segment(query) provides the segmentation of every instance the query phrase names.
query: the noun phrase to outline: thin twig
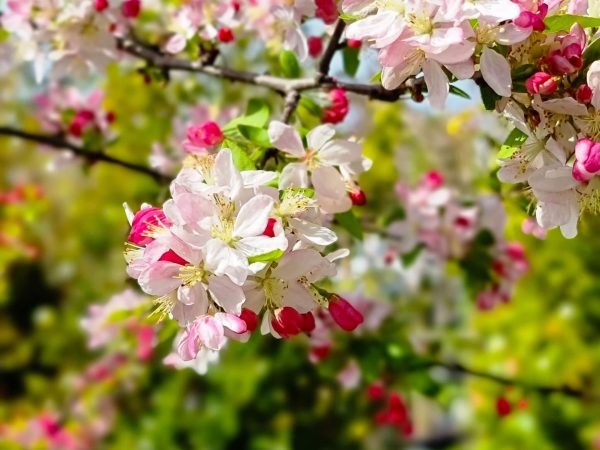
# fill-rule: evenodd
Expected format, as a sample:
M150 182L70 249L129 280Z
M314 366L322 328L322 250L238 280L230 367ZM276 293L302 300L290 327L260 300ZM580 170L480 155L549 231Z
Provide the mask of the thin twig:
M502 385L520 387L524 389L534 391L543 394L559 393L570 397L583 399L596 400L600 399L600 394L573 388L567 385L551 386L540 385L525 380L509 378L475 369L467 367L462 364L453 362L423 360L413 366L409 367L408 370L422 370L434 367L441 367L451 372L489 380Z
M297 107L300 100L300 94L297 90L292 90L287 93L285 99L284 107L282 115L281 121L285 123L289 123L293 114Z
M345 28L345 23L342 19L338 19L331 37L327 46L319 63L318 71L321 77L327 77L329 73L331 62L335 53L338 48L338 45Z
M9 136L43 144L54 150L67 150L79 157L93 163L100 161L120 166L127 169L150 176L157 181L164 182L168 182L171 178L148 167L134 163L122 160L99 151L91 151L69 142L60 136L34 133L21 130L5 126L0 126L0 136Z

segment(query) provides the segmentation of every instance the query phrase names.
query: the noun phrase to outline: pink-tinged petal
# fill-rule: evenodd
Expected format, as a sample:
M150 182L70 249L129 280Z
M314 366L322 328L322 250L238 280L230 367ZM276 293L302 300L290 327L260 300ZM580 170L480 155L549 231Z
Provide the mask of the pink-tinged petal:
M283 290L284 305L293 308L303 314L312 311L316 305L313 295L301 284L295 281L290 281Z
M461 80L468 79L472 77L475 71L474 64L472 60L468 60L468 61L460 63L454 64L446 64L446 68L458 79Z
M588 86L592 89L593 94L592 98L591 103L596 109L600 109L600 61L594 61L590 66L587 73L587 82Z
M572 168L567 166L561 166L557 167L545 167L538 170L527 179L534 192L539 191L543 191L547 193L556 193L569 190L575 187L580 183L572 177Z
M321 150L318 153L318 160L323 164L332 166L346 164L362 160L362 147L359 143L338 139L329 142L323 146Z
M335 134L335 130L333 126L327 124L318 126L309 132L306 137L307 141L308 147L313 150L318 150L322 148L325 144L333 138Z
M449 84L448 79L441 66L433 60L426 60L423 64L423 70L426 86L427 84L428 98L431 105L436 108L442 109L445 105L449 90Z
M384 11L375 15L371 15L350 24L345 32L348 39L365 40L374 40L377 44L386 45L396 40L400 35L405 27L398 13L394 11Z
M305 163L290 163L285 166L281 173L279 180L279 188L284 189L290 187L297 187L304 188L309 187L308 171Z
M310 278L316 280L317 277L323 277L333 273L331 269L333 265L317 251L312 249L303 249L290 252L284 255L280 260L276 268L272 272L273 277L288 281L296 280L302 277Z
M460 43L465 39L465 35L462 29L458 27L452 27L450 28L438 28L434 29L431 35L430 40L430 44L431 50L429 51L437 52L436 49L444 49L452 45Z
M176 54L180 52L186 47L187 41L185 37L181 34L174 34L167 42L165 46L165 50L169 53Z
M222 313L220 312L215 314L215 318L225 327L238 334L243 333L247 330L247 325L245 321L239 317L235 315L227 313Z
M218 320L211 316L201 316L193 326L197 326L197 335L200 342L202 344L209 349L217 351L223 347L226 341L223 326Z
M525 40L530 36L532 32L532 28L523 28L518 26L513 23L502 24L499 29L496 35L496 41L503 45L513 45L521 42Z
M206 310L208 307L208 298L206 293L206 289L202 283L197 283L192 286L182 286L178 289L177 293L177 297L178 301L185 305L192 305L197 304L204 307Z
M175 301L171 313L180 326L187 326L195 321L199 317L207 313L208 305L208 300L206 297L206 302L200 301L194 304L186 305L179 301Z
M512 20L518 17L520 13L520 8L518 4L510 0L478 0L474 3L482 18L495 21L497 23L509 20Z
M177 278L181 267L181 265L164 261L159 261L150 265L139 277L138 282L143 291L149 294L157 296L163 296L177 289L181 284L181 279Z
M218 239L212 239L205 245L205 267L216 275L227 275L236 285L242 285L248 276L249 270L247 258L239 251L230 247Z
M296 26L292 26L285 31L284 41L288 49L296 53L297 56L300 61L304 61L308 55L308 46L307 39L300 27Z
M241 286L234 284L227 276L210 276L208 283L208 289L216 303L223 308L226 312L239 315L241 313L242 305L245 300L245 296Z
M194 359L198 353L199 349L199 344L196 339L196 330L194 324L188 326L181 336L177 345L177 352L180 358L184 361L189 361Z
M351 208L352 204L351 200L347 195L345 182L340 173L332 167L327 166L323 166L316 169L312 172L311 180L315 190L315 196L318 204L325 212L332 213L336 213L346 211Z
M583 116L588 114L587 107L571 97L565 97L563 98L553 99L542 102L541 106L544 110L560 114L564 114L576 116Z
M512 93L512 81L510 64L508 62L504 57L494 50L488 47L484 47L482 51L480 62L481 66L481 74L488 85L499 95L503 97L510 97Z
M301 158L305 156L304 146L299 134L295 128L280 121L272 121L269 125L268 132L272 145L279 150L296 157Z
M274 201L270 196L264 195L257 195L243 205L237 215L233 231L234 236L244 237L257 236L261 235L266 228L268 220L272 213Z

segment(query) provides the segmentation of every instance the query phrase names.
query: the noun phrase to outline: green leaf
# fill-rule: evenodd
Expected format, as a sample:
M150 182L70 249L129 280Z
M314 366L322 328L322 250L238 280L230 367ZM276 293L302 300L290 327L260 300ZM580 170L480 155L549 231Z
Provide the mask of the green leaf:
M527 139L529 137L524 133L515 127L508 136L505 141L502 145L497 155L498 159L503 159L510 158L516 151L520 149Z
M361 16L355 16L345 13L341 13L339 16L340 19L346 21L353 21L358 20L362 18Z
M231 150L232 154L233 161L237 169L241 171L246 170L255 170L256 166L246 151L236 142L230 139L225 139L222 143L221 148L227 148Z
M406 213L405 209L401 206L397 206L386 216L379 222L382 227L387 227L392 223L398 221L404 220L406 217Z
M268 103L261 99L251 99L248 104L246 114L231 121L223 128L224 132L236 129L240 125L258 128L265 128L269 121L271 111Z
M520 66L519 66L512 70L511 74L512 80L524 80L528 78L536 72L537 70L536 66L532 64L525 64Z
M343 61L344 71L350 76L355 76L360 64L359 57L360 49L358 48L345 47L342 53L343 57Z
M415 246L412 250L407 253L401 255L401 259L404 266L408 268L409 267L414 263L424 247L423 243L419 245Z
M301 73L301 68L296 56L295 53L289 50L286 50L280 53L279 60L282 73L286 78L296 78L300 77Z
M482 99L485 109L490 111L495 109L496 102L501 98L490 86L485 83L480 84L480 90Z
M352 211L352 210L342 213L335 214L335 222L339 225L351 234L351 235L359 240L363 240L363 232L362 227L359 221Z
M277 249L270 252L259 255L249 257L247 261L251 264L257 262L266 262L273 261L278 259L283 255L284 251L279 249Z
M450 93L466 99L471 99L470 95L468 93L461 89L453 85L450 85L449 91Z
M600 37L591 43L585 50L583 53L583 67L585 68L595 61L600 59Z
M307 97L302 96L300 100L297 110L296 114L303 126L309 129L311 129L319 125L323 116L323 111L322 107L313 100Z
M254 144L261 147L268 148L272 146L267 130L263 128L258 128L250 126L244 125L238 125L237 129L238 129L242 136L243 136Z
M382 73L382 71L378 71L377 73L372 76L370 81L374 82L375 83L381 83Z
M582 16L567 14L562 15L558 15L547 17L545 21L546 28L545 32L550 33L555 33L561 31L569 31L573 24L577 23L583 27L583 28L600 27L600 18L587 16Z

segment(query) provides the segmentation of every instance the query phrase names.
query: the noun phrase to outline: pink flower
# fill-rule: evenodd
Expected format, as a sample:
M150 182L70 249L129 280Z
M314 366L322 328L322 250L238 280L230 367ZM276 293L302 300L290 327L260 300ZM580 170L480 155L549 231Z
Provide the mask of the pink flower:
M329 298L329 303L328 308L331 315L335 322L344 330L348 332L352 331L358 327L364 320L362 314L356 309L346 300L336 294L332 294Z
M154 241L156 232L157 230L166 229L173 224L169 221L166 217L163 211L159 208L151 207L139 210L133 218L131 231L128 237L128 241L139 246L144 246Z
M558 87L556 82L551 75L545 72L540 72L536 73L526 80L526 88L530 94L536 94L549 95L555 92Z
M208 315L201 316L188 326L182 336L177 349L180 356L185 362L194 359L203 346L210 350L218 351L225 345L227 330L237 334L244 333L247 329L246 322L240 318L232 314L224 313L216 313L214 316Z
M323 42L321 37L317 36L310 36L307 41L308 47L308 52L311 57L314 58L318 57L322 52L323 48Z
M540 32L544 31L545 27L544 20L548 11L548 5L544 3L538 4L537 11L523 10L519 16L513 21L518 26L524 28L530 28L536 31Z
M202 153L207 148L213 147L223 142L224 136L218 124L213 121L208 121L198 125L193 125L188 128L187 133L187 139L182 143L185 150L191 153Z
M600 170L600 143L597 143L587 138L582 138L575 144L575 153L576 159L573 168L573 177L580 182L587 182L593 178Z

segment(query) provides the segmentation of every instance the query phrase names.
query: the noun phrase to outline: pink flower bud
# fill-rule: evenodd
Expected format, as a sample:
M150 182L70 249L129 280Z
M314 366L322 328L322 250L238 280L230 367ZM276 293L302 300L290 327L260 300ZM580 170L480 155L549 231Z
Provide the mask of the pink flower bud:
M346 42L348 47L357 49L361 48L362 44L362 41L359 39L348 39Z
M200 125L194 125L188 128L187 133L187 138L192 145L205 148L208 147L213 147L221 143L224 138L224 136L218 124L213 121L208 121Z
M323 42L321 37L315 36L310 36L307 41L308 45L308 50L309 54L312 58L316 58L317 57L322 53L323 47Z
M247 331L252 332L257 328L259 323L257 314L253 311L247 308L243 308L241 313L240 318L246 323Z
M274 330L283 338L288 338L296 335L303 331L304 320L299 312L295 309L291 307L284 307L275 311L275 314L271 322Z
M101 12L106 9L107 9L109 5L108 0L95 0L95 8L97 12Z
M175 252L173 250L169 250L169 251L163 254L159 259L159 261L165 261L170 262L181 265L186 265L190 263Z
M233 42L235 38L233 32L231 28L225 27L218 29L218 34L217 36L219 41L223 43L228 43Z
M536 12L529 11L527 10L521 11L520 15L513 21L515 25L524 28L531 28L535 31L542 32L545 28L544 20L548 11L548 5L543 3L538 5L538 11Z
M336 2L335 0L316 0L316 17L321 19L327 24L331 24L335 22L338 18L338 14Z
M597 143L587 138L582 138L575 144L575 152L576 160L573 169L573 175L576 180L583 182L587 182L596 174L600 171L600 143Z
M365 193L361 189L357 189L352 191L348 194L354 206L363 206L367 203L367 199Z
M72 120L69 126L69 133L76 137L81 137L88 126L91 123L95 120L95 115L93 111L86 110L82 110L77 112L75 116Z
M526 88L530 94L536 94L549 95L555 92L558 87L555 81L549 73L543 72L537 72L526 80Z
M137 18L141 11L141 0L125 0L122 5L122 14L127 18Z
M575 97L578 102L585 104L589 104L591 101L593 96L593 92L591 88L586 84L582 84L577 88Z
M440 172L436 171L429 171L422 177L421 182L422 185L427 188L433 190L440 188L444 183L444 176Z
M329 298L329 303L328 308L331 315L335 322L344 330L349 332L352 331L362 323L364 319L361 313L356 309L346 300L335 294L332 294Z
M137 212L133 218L131 231L128 237L128 241L139 246L144 246L154 241L153 232L153 228L166 228L172 225L171 223L166 217L161 208L144 208Z
M338 88L330 90L329 94L330 106L324 108L322 122L336 124L343 121L348 113L349 109L349 102L344 89Z

